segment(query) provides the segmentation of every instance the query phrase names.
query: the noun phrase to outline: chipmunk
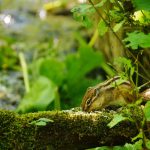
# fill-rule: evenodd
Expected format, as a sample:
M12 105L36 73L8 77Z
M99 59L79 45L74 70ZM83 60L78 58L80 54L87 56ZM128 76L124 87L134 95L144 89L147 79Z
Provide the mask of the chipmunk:
M138 99L138 98L142 97L146 99L150 99L150 88L149 90L137 95L135 91L133 90L134 88L134 86L130 81L121 79L120 76L116 76L108 80L93 87L89 87L86 92L83 98L81 106L83 111L89 112L97 110L100 110L109 106L122 106L126 104L131 103ZM149 92L149 95L148 93Z

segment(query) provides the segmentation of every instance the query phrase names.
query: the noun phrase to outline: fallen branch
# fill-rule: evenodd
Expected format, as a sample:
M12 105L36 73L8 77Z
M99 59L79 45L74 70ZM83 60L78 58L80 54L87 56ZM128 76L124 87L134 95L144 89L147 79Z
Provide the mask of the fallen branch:
M137 135L138 131L137 127L137 123L141 121L142 115L140 109L136 108L121 108L118 112L114 111L103 111L92 113L85 113L80 111L76 112L70 111L49 111L45 112L31 113L23 115L19 115L9 111L1 110L0 113L0 149L5 149L34 150L32 149L41 150L52 149L61 150L65 149L66 150L73 150L82 149L100 146L107 145L107 146L118 145L122 145L126 143L126 142L130 142L133 137ZM109 128L107 125L112 119L114 114L118 113L122 113L124 116L128 115L132 111L131 115L132 119L136 120L135 122L126 120L118 124L113 128ZM45 123L47 124L43 126L34 123L41 118L46 118L51 121Z

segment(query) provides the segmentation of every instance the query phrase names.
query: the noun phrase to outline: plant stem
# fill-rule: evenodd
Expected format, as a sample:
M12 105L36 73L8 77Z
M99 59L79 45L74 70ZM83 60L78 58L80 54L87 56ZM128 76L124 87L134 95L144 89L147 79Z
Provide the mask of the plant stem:
M30 91L29 81L28 76L28 71L27 66L24 55L22 52L19 52L19 57L22 69L24 82L25 86L26 93Z
M95 44L95 42L98 37L98 30L97 27L88 45L91 47Z
M144 84L138 87L140 89L149 84L150 84L150 80L149 82L147 82Z
M57 110L61 110L60 99L59 95L60 94L56 93L56 97L54 101L54 109Z
M136 96L138 96L138 87L137 89L138 85L139 77L138 73L139 71L138 67L138 63L134 63L136 64L136 81L135 86L136 84L135 88L136 86ZM138 60L138 54L137 56L137 62Z
M101 65L101 66L107 74L111 76L115 76L115 74L113 70L105 63L104 63L102 64Z

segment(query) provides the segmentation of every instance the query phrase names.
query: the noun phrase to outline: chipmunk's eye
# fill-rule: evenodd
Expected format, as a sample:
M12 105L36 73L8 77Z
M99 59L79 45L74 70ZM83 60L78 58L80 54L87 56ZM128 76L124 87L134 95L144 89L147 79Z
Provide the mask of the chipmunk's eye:
M89 97L86 102L86 105L89 106L90 106L91 103L91 99Z

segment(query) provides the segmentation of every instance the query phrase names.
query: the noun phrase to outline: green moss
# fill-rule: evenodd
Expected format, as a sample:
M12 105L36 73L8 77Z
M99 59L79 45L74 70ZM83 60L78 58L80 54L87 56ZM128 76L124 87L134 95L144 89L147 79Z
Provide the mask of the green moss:
M38 150L45 150L49 147L56 149L76 149L77 146L79 150L82 149L96 146L122 144L127 141L128 141L137 134L137 130L135 125L133 122L127 121L120 123L112 129L108 128L107 125L111 120L115 111L107 111L92 113L86 113L79 111L80 112L65 111L67 112L61 111L50 111L44 112L32 113L21 115L16 114L8 111L0 110L0 129L1 127L0 134L0 149L6 150L8 149L31 150L35 149ZM46 118L54 121L48 122L46 126L38 126L30 123L37 120L41 118ZM123 115L128 115L129 110L125 108L119 111L125 114ZM118 144L118 138L120 139ZM137 111L136 113L135 117L137 115ZM140 114L140 110L138 113Z

